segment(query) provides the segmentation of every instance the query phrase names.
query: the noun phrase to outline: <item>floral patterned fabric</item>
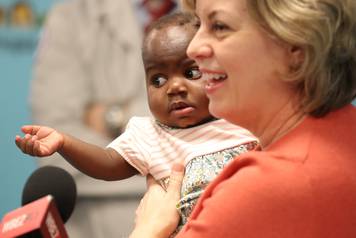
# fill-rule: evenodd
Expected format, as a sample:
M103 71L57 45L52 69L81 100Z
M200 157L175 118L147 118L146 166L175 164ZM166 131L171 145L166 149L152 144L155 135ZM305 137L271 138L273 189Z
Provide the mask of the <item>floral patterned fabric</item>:
M255 149L257 145L257 142L251 142L246 144L245 144L218 152L197 157L193 159L186 165L185 174L181 190L181 198L177 205L177 208L181 216L181 219L178 227L175 233L187 222L188 218L192 211L199 197L204 191L207 186L223 169L227 164L241 154ZM166 188L169 178L166 178L161 181L162 186Z

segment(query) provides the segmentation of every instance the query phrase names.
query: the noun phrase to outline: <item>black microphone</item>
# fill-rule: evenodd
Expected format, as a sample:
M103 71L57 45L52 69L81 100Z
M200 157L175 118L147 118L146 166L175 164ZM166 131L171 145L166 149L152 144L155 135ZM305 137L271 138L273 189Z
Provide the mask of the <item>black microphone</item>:
M76 185L74 180L68 172L60 168L51 166L47 166L35 170L28 179L24 187L22 195L22 204L23 206L5 215L0 228L0 237L8 238L12 237L31 238L67 238L68 236L63 224L68 220L74 209L77 193Z

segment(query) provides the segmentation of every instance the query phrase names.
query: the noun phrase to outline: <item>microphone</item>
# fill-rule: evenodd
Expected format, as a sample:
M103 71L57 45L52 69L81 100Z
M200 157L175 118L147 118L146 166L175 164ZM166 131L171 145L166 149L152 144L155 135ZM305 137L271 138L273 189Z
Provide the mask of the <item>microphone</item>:
M6 214L0 224L0 237L5 238L21 237L22 238L69 238L63 224L68 220L73 211L77 195L76 185L71 175L66 171L60 168L51 166L46 166L38 169L33 172L28 179L24 187L22 194L22 204L23 206Z

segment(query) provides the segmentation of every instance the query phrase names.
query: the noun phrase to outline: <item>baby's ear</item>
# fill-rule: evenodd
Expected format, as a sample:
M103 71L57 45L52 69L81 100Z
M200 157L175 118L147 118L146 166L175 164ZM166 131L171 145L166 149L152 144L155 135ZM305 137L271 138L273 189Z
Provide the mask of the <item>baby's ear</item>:
M301 47L297 46L290 45L292 46L289 46L288 50L290 62L290 66L291 70L295 70L300 68L300 67L304 61L305 57L304 51Z

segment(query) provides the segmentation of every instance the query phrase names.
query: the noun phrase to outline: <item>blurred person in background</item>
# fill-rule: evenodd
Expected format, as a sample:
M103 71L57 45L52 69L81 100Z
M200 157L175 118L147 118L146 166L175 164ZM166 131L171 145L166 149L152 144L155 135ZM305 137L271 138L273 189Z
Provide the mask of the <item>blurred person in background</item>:
M148 114L145 91L144 74L141 58L141 48L142 32L141 27L133 8L133 3L128 0L71 0L56 4L48 15L34 64L34 76L31 87L31 102L33 123L55 127L64 132L70 133L81 139L100 146L105 146L120 133L130 116L144 116ZM78 198L74 212L67 224L66 228L71 238L98 238L125 237L132 229L134 218L134 213L145 187L141 177L133 178L126 182L108 182L96 180L81 173L56 154L50 158L38 160L40 166L52 165L64 168L73 175L78 187Z
M168 13L174 12L175 10L179 8L179 1L171 0L130 0L134 2L136 12L138 12L138 16L144 31L147 31L148 28L151 23L157 20Z

